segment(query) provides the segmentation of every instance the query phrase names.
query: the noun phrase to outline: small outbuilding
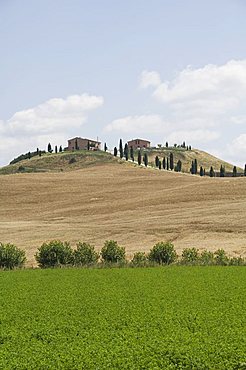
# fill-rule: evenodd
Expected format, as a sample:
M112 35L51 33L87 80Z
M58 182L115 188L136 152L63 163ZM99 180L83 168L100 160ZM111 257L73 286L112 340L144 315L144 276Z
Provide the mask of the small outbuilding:
M77 137L73 138L68 140L68 145L67 149L68 151L81 150L100 150L101 146L101 142L85 138Z
M129 148L133 147L131 148L135 149L150 148L150 141L142 139L136 139L128 141L128 146Z

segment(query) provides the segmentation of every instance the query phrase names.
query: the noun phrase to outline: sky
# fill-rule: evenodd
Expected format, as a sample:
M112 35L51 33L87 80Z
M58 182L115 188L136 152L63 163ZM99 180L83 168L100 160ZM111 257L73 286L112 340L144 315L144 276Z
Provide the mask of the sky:
M146 138L154 145L167 142L171 144L183 142L211 153L234 164L242 166L246 163L246 4L245 0L126 0L122 1L108 0L44 0L37 2L29 0L0 0L0 165L4 165L21 153L47 148L47 144L67 146L67 139L77 136L101 140L110 148L117 146L120 138L125 141L134 138Z

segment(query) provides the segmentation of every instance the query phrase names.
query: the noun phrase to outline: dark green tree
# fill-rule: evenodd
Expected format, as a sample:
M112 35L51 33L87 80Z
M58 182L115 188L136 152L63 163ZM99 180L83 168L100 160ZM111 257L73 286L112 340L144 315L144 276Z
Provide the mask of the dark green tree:
M25 252L14 245L12 244L6 244L0 243L0 269L4 268L5 269L13 269L17 267L22 267L26 260Z
M167 156L166 165L166 169L169 170L169 158Z
M130 157L133 162L134 162L134 151L132 145L130 148Z
M159 168L161 171L162 168L162 164L160 160L159 162Z
M39 155L39 148L37 148L36 151L36 155Z
M59 151L61 153L63 151L62 146L60 144Z
M246 176L246 165L245 163L244 172L244 176Z
M147 167L148 165L148 157L147 153L144 153L144 156L143 161L145 166Z
M195 159L194 162L194 174L197 174L198 165L197 164L197 159Z
M159 158L157 155L155 158L155 166L158 167L159 167Z
M55 146L55 151L56 155L58 153L58 149L56 144Z
M119 146L120 158L122 159L124 155L123 148L122 139L120 139Z
M181 160L178 160L177 165L176 163L175 169L177 172L181 172L182 168L182 164Z
M77 245L76 251L75 249L74 252L74 262L76 266L84 266L94 264L98 261L99 257L99 254L96 252L94 247L87 243L83 243L79 242Z
M173 170L174 168L174 164L173 153L170 153L170 170Z
M168 146L168 142L166 142L166 148L168 148L169 144Z
M87 145L87 149L89 152L90 148L90 141L88 139Z
M49 153L53 153L51 152L53 151L50 143L49 142L48 147L47 149Z
M225 166L224 168L221 164L220 171L220 177L225 177Z
M163 161L163 169L166 169L166 158L164 156Z
M129 158L129 150L128 145L126 142L124 149L124 156L126 160L127 162Z
M213 168L211 165L209 175L211 177L215 177L215 173Z
M107 149L106 141L104 144L104 151L106 152L108 148Z
M200 166L200 176L204 176L204 173L203 168L204 167Z
M236 177L237 175L237 169L235 165L233 168L233 177Z
M29 150L28 155L28 159L31 159L31 154Z
M139 149L138 154L138 165L141 165L142 159L141 152Z
M114 156L117 157L118 151L117 147L114 147Z
M194 161L192 161L190 171L190 172L193 176L195 173L195 165Z

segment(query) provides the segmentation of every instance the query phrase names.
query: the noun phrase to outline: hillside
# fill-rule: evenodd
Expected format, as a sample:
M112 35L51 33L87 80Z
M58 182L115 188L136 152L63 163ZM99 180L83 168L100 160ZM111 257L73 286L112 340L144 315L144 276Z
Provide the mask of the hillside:
M30 159L21 160L17 163L0 168L0 174L26 173L39 172L52 172L71 171L92 166L99 166L106 163L123 163L120 159L115 157L109 153L105 153L104 151L91 151L79 150L81 151L65 152L54 154L47 153L42 155L41 157L35 156ZM160 160L169 157L171 152L173 155L175 165L180 159L182 163L182 172L190 173L191 162L196 159L198 166L198 171L200 166L204 167L208 175L211 165L214 169L214 170L219 172L221 165L225 167L226 171L232 172L233 165L226 162L198 149L192 149L191 151L181 148L163 148L159 149L151 149L147 150L150 165L155 167L155 157L158 156ZM134 155L137 161L137 151ZM238 169L238 172L243 172L243 169ZM128 164L133 164L130 160Z
M172 240L179 252L186 247L208 248L212 250L223 248L231 254L246 255L245 241L246 237L246 193L245 178L204 178L165 171L156 171L128 164L119 165L116 159L110 156L111 161L106 160L109 154L98 154L102 160L99 165L89 165L75 171L64 171L41 173L23 173L1 176L0 209L0 233L2 242L13 242L18 246L27 250L29 265L34 263L33 255L42 242L58 238L71 241L73 245L79 240L90 242L100 249L106 239L115 239L125 247L129 256L137 250L148 250L156 242L162 240ZM61 159L62 155L56 157Z

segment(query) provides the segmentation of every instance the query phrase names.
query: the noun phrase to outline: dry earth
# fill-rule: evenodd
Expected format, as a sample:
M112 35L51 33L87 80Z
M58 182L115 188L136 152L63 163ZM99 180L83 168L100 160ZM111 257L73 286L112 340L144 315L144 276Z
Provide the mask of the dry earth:
M213 250L223 248L231 254L246 255L246 178L209 178L136 167L129 164L103 163L99 166L86 168L70 172L21 174L8 175L0 177L1 188L0 195L0 241L14 243L27 251L29 265L35 264L33 255L42 242L57 238L70 241L74 245L78 240L92 242L99 250L106 239L115 239L126 248L128 256L139 250L148 251L157 241L172 240L179 252L186 247L194 247Z

